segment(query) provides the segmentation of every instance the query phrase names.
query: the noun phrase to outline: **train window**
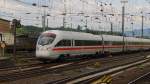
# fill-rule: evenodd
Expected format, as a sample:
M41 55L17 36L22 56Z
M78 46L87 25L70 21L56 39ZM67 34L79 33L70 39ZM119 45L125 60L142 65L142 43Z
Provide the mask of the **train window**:
M89 41L85 41L85 46L90 46L101 45L103 43L99 41L93 41L87 40Z
M123 42L121 41L104 41L104 44L107 45L123 45Z
M56 35L54 34L42 34L39 38L38 44L41 45L47 45L52 43L56 37Z
M71 46L71 40L62 40L56 44L57 47L62 46Z
M84 46L84 41L82 40L75 40L75 46Z
M110 41L105 41L104 44L107 45L112 45L112 42Z
M142 44L146 45L149 45L150 43L145 42Z
M128 42L128 45L141 45L143 43L139 42Z
M102 42L101 41L97 41L87 40L75 40L75 46L91 46L102 45Z
M112 45L123 45L123 42L119 41L114 41L113 40Z

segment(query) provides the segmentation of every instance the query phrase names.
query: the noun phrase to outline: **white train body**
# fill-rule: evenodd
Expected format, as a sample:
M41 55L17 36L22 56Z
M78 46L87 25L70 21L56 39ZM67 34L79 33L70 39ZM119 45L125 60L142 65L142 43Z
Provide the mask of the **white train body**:
M112 52L120 52L124 49L123 48L126 50L138 50L142 48L145 49L149 49L150 47L150 40L146 39L135 38L131 37L125 37L124 40L125 41L123 44L123 37L121 36L103 35L95 35L88 33L75 32L65 31L55 30L51 30L49 31L43 32L39 38L37 42L36 51L36 56L37 58L46 59L57 59L61 56L69 56L87 54L95 54L101 52L107 51Z

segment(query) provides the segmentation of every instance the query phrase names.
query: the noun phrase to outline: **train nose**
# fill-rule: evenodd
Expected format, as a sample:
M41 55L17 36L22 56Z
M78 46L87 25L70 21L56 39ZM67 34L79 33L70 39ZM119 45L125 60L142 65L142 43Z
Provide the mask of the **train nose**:
M43 47L37 47L36 50L36 57L48 57L50 54L51 50L49 48Z
M36 51L36 57L48 57L49 56L49 52L47 51Z
M57 57L57 53L56 55L52 50L52 47L48 46L50 47L46 46L37 46L36 49L36 57L38 58L51 59L57 59L58 55Z

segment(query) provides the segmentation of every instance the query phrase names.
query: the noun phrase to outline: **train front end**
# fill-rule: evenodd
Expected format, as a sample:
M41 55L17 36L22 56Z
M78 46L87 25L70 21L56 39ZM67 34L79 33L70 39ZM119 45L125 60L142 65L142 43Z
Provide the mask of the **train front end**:
M36 47L36 56L38 59L42 61L47 60L53 60L57 58L57 56L55 56L55 55L52 51L53 46L54 48L54 42L56 38L56 34L49 32L45 32L41 34L38 39Z

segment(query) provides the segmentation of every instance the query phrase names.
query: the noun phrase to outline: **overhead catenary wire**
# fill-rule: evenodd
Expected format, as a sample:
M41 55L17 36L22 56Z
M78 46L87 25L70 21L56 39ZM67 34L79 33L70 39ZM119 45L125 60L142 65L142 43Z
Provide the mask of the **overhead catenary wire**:
M96 1L97 0L92 0L96 2L93 5L93 1L91 4L88 0L80 0L80 3L84 4L84 5L80 7L83 7L82 11L83 11L83 13L80 11L74 11L75 9L73 7L74 4L70 2L74 1L72 0L68 0L67 7L68 7L67 9L67 13L66 17L68 18L73 16L77 16L79 18L83 16L83 18L81 19L87 19L84 16L89 15L87 16L93 17L97 17L102 18L98 20L98 22L100 21L106 23L110 21L111 14L115 15L111 18L113 22L114 20L119 23L120 19L119 19L121 15L119 12L120 12L117 8L113 7L112 2L112 0L99 0L99 3L103 5L101 6L99 6ZM21 16L21 19L24 20L32 20L32 19L30 16L34 16L33 20L37 20L38 19L34 19L34 18L39 17L40 19L38 20L42 20L41 19L40 17L42 13L41 12L41 7L39 7L43 4L48 5L48 8L46 8L47 11L51 16L48 17L62 17L63 12L62 10L60 11L54 10L56 6L54 6L56 2L55 0L44 0L44 1L38 0L35 3L38 5L34 7L32 3L29 3L22 0L13 0L28 7L32 7L36 9L33 11L29 11L22 9L7 8L3 7L3 9L7 9L5 10L7 11L11 10L16 12L15 17L17 16L18 18ZM91 7L95 10L97 11L88 12L90 11L87 10L83 10L84 9L86 8L84 7ZM126 14L126 21L127 19L130 23L131 18L130 17L131 14ZM139 14L137 13L133 13L135 14L131 13L134 15L133 18L139 17ZM31 12L31 14L27 15L23 13L26 13L27 12ZM7 13L5 17L10 16L12 15ZM100 11L101 7L104 11L102 12ZM93 21L97 21L94 19L92 21L88 20L90 21L89 23ZM46 2L46 1L49 3L42 3L45 1ZM72 21L74 21L74 18L72 18ZM103 13L103 16L100 15ZM25 16L26 16L26 18L22 17ZM53 12L56 11L58 12ZM6 3L5 5L7 5ZM11 12L13 13L15 13L13 12ZM16 15L20 15L18 16ZM131 8L132 10L132 7Z

